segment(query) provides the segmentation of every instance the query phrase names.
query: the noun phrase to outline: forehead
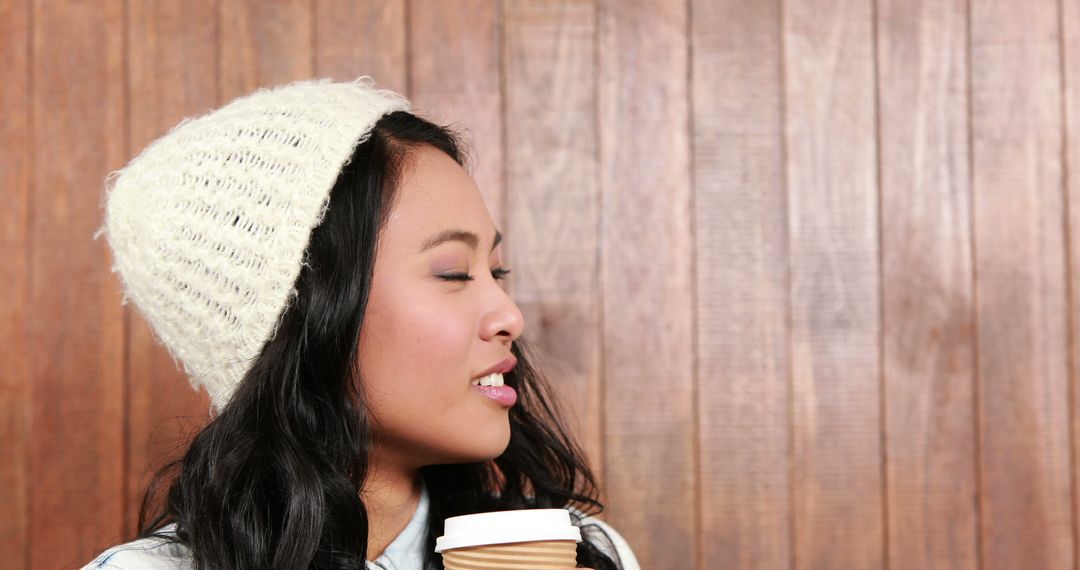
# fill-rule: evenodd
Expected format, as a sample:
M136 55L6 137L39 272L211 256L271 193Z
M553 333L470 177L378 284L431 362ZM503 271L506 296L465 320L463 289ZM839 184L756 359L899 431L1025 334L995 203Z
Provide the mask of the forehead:
M463 229L479 234L484 251L490 248L495 227L481 193L470 175L451 158L441 151L429 145L422 145L411 150L396 191L395 202L384 229L383 246L399 255L418 255L424 244L433 236L447 229Z

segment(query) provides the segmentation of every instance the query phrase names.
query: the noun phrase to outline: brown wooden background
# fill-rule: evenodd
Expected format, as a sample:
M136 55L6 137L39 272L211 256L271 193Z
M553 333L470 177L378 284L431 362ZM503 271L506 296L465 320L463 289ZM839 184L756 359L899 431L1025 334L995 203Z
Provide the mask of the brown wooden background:
M350 79L364 73L409 96L420 113L470 129L476 152L475 175L506 234L513 290L550 375L561 383L604 484L608 519L629 539L645 568L1061 569L1078 567L1080 483L1080 174L1080 96L1080 0L693 0L439 1L435 0L155 1L0 0L0 451L0 564L9 569L74 567L133 530L132 512L147 468L175 451L205 418L206 399L192 392L136 313L122 306L103 240L95 241L103 177L175 123L263 85L316 76Z

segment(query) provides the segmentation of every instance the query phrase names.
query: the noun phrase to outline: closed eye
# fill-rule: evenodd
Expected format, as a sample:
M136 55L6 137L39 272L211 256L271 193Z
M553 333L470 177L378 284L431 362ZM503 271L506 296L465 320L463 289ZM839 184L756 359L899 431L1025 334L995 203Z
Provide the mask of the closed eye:
M442 274L438 276L441 279L449 281L470 281L475 280L475 276L470 275L466 273L452 273L448 274ZM509 269L500 268L492 269L492 277L499 280L505 279L503 278L512 271Z

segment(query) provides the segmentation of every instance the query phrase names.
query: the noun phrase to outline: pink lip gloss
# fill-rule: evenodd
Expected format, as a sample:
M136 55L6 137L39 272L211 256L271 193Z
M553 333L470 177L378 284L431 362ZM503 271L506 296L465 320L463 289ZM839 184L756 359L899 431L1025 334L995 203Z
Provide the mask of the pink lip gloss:
M478 390L485 396L506 407L511 407L517 402L517 393L511 386L478 386L474 385L474 388Z

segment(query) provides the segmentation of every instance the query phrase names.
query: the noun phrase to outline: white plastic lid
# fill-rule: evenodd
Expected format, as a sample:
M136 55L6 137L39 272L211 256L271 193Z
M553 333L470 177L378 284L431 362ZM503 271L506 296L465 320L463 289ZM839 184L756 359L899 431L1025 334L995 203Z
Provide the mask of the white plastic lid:
M569 512L565 509L521 509L523 510L500 511L457 516L446 519L444 535L437 538L435 552L465 547L544 540L566 540L581 541L580 529L572 524Z

